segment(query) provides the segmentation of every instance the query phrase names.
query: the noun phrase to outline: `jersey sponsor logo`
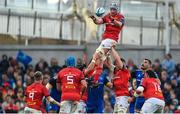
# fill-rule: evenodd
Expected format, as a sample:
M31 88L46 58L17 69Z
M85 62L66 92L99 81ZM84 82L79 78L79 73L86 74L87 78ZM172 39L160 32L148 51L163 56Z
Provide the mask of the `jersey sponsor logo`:
M74 89L77 88L73 85L66 85L65 88L68 89Z

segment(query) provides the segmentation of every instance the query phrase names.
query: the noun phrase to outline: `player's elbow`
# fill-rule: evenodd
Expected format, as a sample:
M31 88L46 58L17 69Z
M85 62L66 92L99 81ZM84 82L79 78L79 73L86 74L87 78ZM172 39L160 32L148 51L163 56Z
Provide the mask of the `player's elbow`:
M85 80L81 80L81 84L84 86L82 87L86 89L87 87L87 82Z
M47 101L52 102L55 100L50 96L49 95L46 99Z

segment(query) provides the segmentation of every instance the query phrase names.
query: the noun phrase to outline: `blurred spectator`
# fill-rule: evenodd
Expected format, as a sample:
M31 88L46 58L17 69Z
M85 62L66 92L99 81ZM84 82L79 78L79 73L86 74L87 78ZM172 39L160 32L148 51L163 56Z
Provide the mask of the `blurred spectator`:
M171 54L167 54L166 53L165 58L162 63L162 67L167 70L168 76L174 75L173 74L173 73L175 70L175 63L173 59L172 60L172 55Z
M105 103L104 112L109 113L113 113L113 110L109 101L105 101Z
M170 82L165 82L164 87L163 93L165 100L166 105L170 105L171 101L170 91L172 90L172 86Z
M161 64L159 59L155 59L153 66L152 66L154 71L156 72L159 77L160 77L162 68Z
M135 65L133 60L132 59L128 59L127 64L127 66L130 71L131 72L132 72L138 69L139 68Z
M168 80L168 75L166 70L164 69L162 69L160 76L161 84L161 88L164 89L164 86L165 82L169 81Z
M35 71L39 71L43 72L45 68L49 67L48 66L48 63L42 58L41 57L38 63L37 63L35 67Z
M5 73L7 70L9 66L9 63L7 55L2 55L2 59L0 63L0 71L1 73Z
M45 75L44 73L43 80L42 84L46 86L50 79L50 75L46 73Z
M51 78L52 77L56 75L62 68L58 65L58 62L56 58L51 58L50 65L52 66L49 67L50 73Z
M2 106L6 113L17 113L19 109L14 103L15 103L13 98L11 97L13 96L8 95L7 97L6 95L5 101L2 105Z
M80 58L77 59L77 63L76 67L80 70L82 71L86 66L83 62L84 61Z
M16 98L19 99L20 97L23 93L24 88L22 82L22 80L17 80L16 86L14 90Z
M180 64L179 62L176 66L176 70L179 76L180 74Z
M14 66L18 64L17 60L12 57L9 57L9 62L10 66L14 67Z
M11 66L10 65L7 71L7 75L9 79L9 81L11 88L15 88L16 84L15 86L15 80L16 82L14 75L14 68Z

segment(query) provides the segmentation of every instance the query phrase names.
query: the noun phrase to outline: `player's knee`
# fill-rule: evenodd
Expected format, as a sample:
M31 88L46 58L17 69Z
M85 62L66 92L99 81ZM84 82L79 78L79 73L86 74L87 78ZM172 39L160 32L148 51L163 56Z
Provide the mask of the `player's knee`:
M127 112L127 108L121 106L119 107L117 109L116 108L114 112L115 114L119 114L126 113Z
M64 112L60 112L60 114L69 114L65 112Z
M148 114L150 112L147 110L143 110L143 109L138 113L143 114Z

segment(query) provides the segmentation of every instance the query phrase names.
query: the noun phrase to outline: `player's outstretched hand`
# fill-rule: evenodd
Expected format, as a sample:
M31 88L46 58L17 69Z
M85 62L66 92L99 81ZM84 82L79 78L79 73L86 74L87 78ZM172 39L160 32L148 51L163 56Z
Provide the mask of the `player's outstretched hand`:
M89 10L86 11L86 12L89 18L90 18L95 15Z
M93 15L88 16L92 19L94 19L96 17Z

